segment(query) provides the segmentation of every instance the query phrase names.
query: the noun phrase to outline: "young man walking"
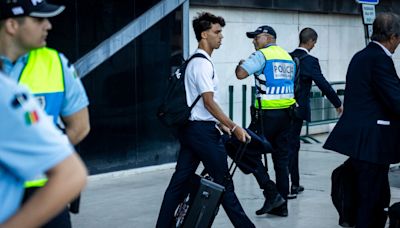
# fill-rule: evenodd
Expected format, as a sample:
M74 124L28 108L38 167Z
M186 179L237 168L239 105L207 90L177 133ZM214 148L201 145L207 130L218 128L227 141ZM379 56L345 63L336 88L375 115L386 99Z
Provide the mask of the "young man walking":
M214 50L220 47L222 39L222 29L225 25L225 21L222 17L218 17L210 13L201 13L193 21L193 26L198 42L198 49L194 52L203 54L206 58L195 58L190 61L185 72L185 84L187 101L190 106L199 94L201 98L197 103L192 110L189 123L179 129L179 138L181 145L175 172L172 177L163 199L156 227L171 227L173 223L173 217L175 209L184 197L184 187L196 170L201 161L205 168L215 182L225 186L225 190L222 200L222 205L225 211L232 223L235 227L255 227L245 213L234 191L233 183L231 179L227 179L228 173L227 156L218 128L225 129L236 136L240 141L245 142L249 137L245 130L237 125L224 114L219 106L217 94L218 90L218 78L211 60L211 56Z
M290 142L289 159L289 170L291 182L290 194L288 198L291 199L296 198L298 193L303 191L304 187L300 185L299 166L300 135L303 123L303 120L309 121L311 120L310 97L311 86L313 81L322 92L335 107L339 116L342 113L343 109L341 101L329 83L322 74L318 59L308 53L314 48L314 47L317 42L318 35L314 29L310 28L304 28L299 35L299 47L294 50L290 56L299 58L300 62L299 66L300 70L295 91L295 97L297 105L295 115L293 118L290 132L291 136L289 138Z

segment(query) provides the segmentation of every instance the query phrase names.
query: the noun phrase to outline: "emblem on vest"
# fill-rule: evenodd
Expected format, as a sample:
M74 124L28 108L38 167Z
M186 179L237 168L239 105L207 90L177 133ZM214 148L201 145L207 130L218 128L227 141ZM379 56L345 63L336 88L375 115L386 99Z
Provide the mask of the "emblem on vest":
M41 109L44 110L45 110L46 102L46 100L44 96L37 96L35 97L38 102Z

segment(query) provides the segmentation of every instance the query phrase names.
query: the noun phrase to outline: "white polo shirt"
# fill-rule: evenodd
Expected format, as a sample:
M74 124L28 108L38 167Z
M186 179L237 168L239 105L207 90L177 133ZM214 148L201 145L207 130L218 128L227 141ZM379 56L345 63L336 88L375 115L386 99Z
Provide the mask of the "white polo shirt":
M194 53L200 53L206 56L207 59L199 57L193 59L189 62L185 72L185 82L186 96L189 107L194 102L198 95L200 95L206 92L214 92L214 101L218 104L218 78L215 71L210 57L207 52L201 49L197 49ZM200 99L191 111L191 115L189 120L204 121L213 121L218 122L215 117L211 115L205 107L202 97Z

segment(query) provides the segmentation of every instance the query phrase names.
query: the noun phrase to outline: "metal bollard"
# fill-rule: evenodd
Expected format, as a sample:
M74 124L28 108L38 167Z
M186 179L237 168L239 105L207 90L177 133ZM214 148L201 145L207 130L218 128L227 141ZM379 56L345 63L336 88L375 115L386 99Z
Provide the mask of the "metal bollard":
M245 106L247 106L246 102L247 94L247 85L242 85L242 127L246 127L246 113L247 107Z
M232 121L233 119L233 92L234 88L231 84L229 87L229 117Z

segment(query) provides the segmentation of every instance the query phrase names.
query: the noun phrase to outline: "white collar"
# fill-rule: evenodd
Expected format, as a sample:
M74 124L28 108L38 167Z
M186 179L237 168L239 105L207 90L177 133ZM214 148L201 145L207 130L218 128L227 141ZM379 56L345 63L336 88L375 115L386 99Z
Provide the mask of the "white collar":
M379 45L385 52L389 57L392 57L393 54L384 46L380 43L376 41L371 41Z
M209 54L204 50L200 48L197 48L195 52L195 53L199 53L204 54L210 61L211 59L211 58Z
M306 52L308 55L310 53L306 48L302 47L297 47L296 49L302 50Z

